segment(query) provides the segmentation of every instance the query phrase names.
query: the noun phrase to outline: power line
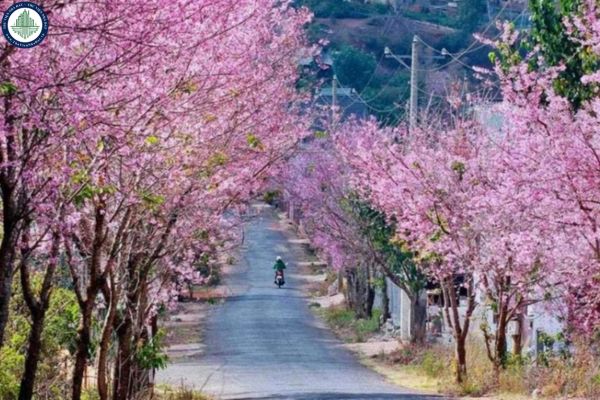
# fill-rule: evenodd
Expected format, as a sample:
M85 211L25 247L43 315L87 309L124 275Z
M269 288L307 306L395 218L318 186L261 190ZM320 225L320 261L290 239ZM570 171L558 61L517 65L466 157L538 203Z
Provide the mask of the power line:
M385 55L382 55L378 61L365 86L360 92L355 92L356 99L354 99L340 111L343 113L360 100L367 108L376 112L383 113L389 113L404 107L399 105L386 109L380 109L371 105L370 102L377 98L390 87L390 83L396 75L400 67L396 68L384 85L374 96L367 101L363 96L368 86L373 79L382 62ZM428 69L416 69L416 72L434 72L439 71L454 63L457 63L471 70L475 71L475 69L459 59L465 55L479 50L489 45L480 43L477 47L478 40L474 40L468 47L456 55L444 52L437 49L420 38L418 41L436 53L453 58L448 62L434 68ZM500 15L505 11L508 6L508 1L489 22L480 34L484 35L493 26ZM436 98L447 101L447 97L438 95L433 92L428 92L417 86L417 90L431 98ZM384 32L389 29L389 22L398 17L396 16L386 16L386 24L384 27ZM465 96L481 92L490 88L482 88L474 91L462 94ZM518 15L512 19L513 22L523 16L526 11L526 8ZM501 36L501 32L492 38L494 40ZM340 87L344 87L338 79L336 80ZM335 75L335 63L331 66Z
M355 97L350 104L344 107L340 112L341 115L353 105L359 102L363 104L368 108L376 112L384 113L388 113L403 107L402 105L397 105L388 109L381 109L376 107L372 105L360 95L360 93L354 91L352 92ZM340 88L353 90L352 88L346 87L337 79L335 81Z
M375 67L363 89L358 93L359 99L363 95L366 89L373 79L377 71L381 65L383 60L386 55L382 54L377 63ZM386 21L383 30L382 35L386 34L388 29L391 27L391 23L397 18L397 15L390 15L386 17ZM349 108L357 102L354 100L341 111L344 112ZM337 76L336 68L335 67L335 61L332 65L332 69L334 73L334 77ZM393 77L398 69L396 69L386 84L387 86ZM343 86L339 80L337 80L338 83L342 88Z
M472 67L458 60L467 54L474 52L489 46L488 44L480 43L478 47L473 47L479 42L475 40L464 50L454 56L450 53L446 54L426 42L421 38L419 38L421 43L433 51L444 56L449 55L451 56L452 60L446 63L431 69L422 69L418 72L433 72L438 71L455 62L458 62L470 69L474 69ZM483 35L494 25L498 18L505 10L510 2L506 2L496 15L487 25L484 30L478 33ZM521 11L522 12L510 21L513 22L523 16L527 10L526 8ZM493 41L498 38L503 34L501 32L492 38Z

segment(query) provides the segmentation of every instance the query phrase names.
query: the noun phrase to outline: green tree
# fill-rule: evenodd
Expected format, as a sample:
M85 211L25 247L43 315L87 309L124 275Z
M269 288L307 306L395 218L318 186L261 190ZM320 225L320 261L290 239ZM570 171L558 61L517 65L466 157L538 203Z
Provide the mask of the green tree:
M377 63L374 56L363 52L351 46L345 46L333 56L335 72L339 80L343 85L352 87L358 91L362 91L375 71Z
M458 15L458 25L462 31L469 34L475 31L481 22L483 21L487 11L486 0L462 0L459 2Z
M44 330L42 336L42 350L37 370L37 378L35 382L35 392L39 398L56 398L65 397L69 391L69 380L62 367L75 348L76 330L79 319L79 310L74 293L68 289L56 287L52 294L44 325ZM12 400L17 398L20 387L26 355L28 339L31 329L31 319L20 286L15 283L10 304L11 319L7 328L5 344L0 350L0 400ZM35 292L39 291L41 286L41 280L39 276L34 276L33 285Z
M355 217L359 223L363 234L369 240L377 262L386 277L405 292L411 301L411 318L410 323L411 341L421 343L425 341L426 327L426 303L422 297L427 284L427 280L420 266L415 262L413 253L402 244L396 240L394 221L387 218L385 214L372 208L368 203L355 197L350 200Z
M560 73L554 84L556 91L570 100L574 108L579 108L581 104L592 97L598 85L586 85L581 82L582 76L597 70L600 66L599 60L591 50L572 40L566 30L563 22L564 18L582 15L582 0L530 0L531 21L532 25L531 32L531 47L539 46L541 53L544 57L544 61L550 66L556 66L564 63L565 70Z

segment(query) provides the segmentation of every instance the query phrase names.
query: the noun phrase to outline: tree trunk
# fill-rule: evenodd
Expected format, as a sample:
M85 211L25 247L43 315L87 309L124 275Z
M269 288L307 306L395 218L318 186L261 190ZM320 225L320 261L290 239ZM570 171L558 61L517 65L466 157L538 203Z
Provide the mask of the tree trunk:
M129 394L129 398L133 398L138 396L145 391L148 391L149 387L151 370L147 369L141 369L137 363L132 363L131 370L131 374ZM147 327L137 327L141 329L139 336L134 337L133 342L142 345L144 345L148 343L151 337Z
M467 374L466 351L466 341L464 337L460 336L461 337L455 337L456 368L455 372L456 374L456 382L460 384L464 382L464 378L465 378Z
M506 355L507 345L506 334L507 326L506 313L502 312L498 321L496 330L495 353L495 369L498 375L500 368L506 368Z
M382 311L383 321L381 322L386 322L391 316L390 311L387 281L386 277L384 276L383 278L382 295L383 310Z
M82 311L80 325L78 329L78 335L74 366L73 371L72 396L72 400L80 400L81 398L83 383L83 379L86 372L89 350L91 342L91 327L93 307L95 300L95 296L87 298L81 311Z
M523 348L522 340L523 322L524 318L522 313L517 314L516 322L517 326L516 328L516 332L513 336L513 355L518 359L520 359L522 355L522 346Z
M56 269L60 245L60 237L58 232L54 232L52 238L52 247L49 255L50 259L47 265L41 289L40 288L39 299L36 299L31 283L28 261L31 255L29 245L30 238L28 229L24 229L22 238L21 247L20 273L22 293L30 313L32 322L28 340L28 345L26 358L19 393L19 400L31 400L33 394L37 369L40 356L42 349L42 336L46 313L49 307L52 293L54 273ZM29 227L31 222L27 217L24 224Z
M349 269L346 271L347 281L346 299L348 307L355 312L355 317L358 319L366 319L372 317L372 311L375 295L375 291L370 282L368 271L364 268Z
M82 391L83 380L87 365L88 357L91 341L91 327L93 312L97 297L99 292L106 283L106 276L101 273L102 248L105 243L106 237L104 230L106 219L105 211L106 207L104 196L100 196L95 209L95 220L92 244L90 253L89 268L90 280L85 291L85 300L78 291L78 299L82 316L78 332L77 346L73 376L72 400L80 400ZM110 270L110 263L113 259L109 259L105 268L106 272ZM78 280L75 274L72 275L75 282ZM75 284L76 290L79 290Z
M155 338L159 331L158 322L158 315L155 314L152 318L151 321L151 334L154 341L154 337ZM154 368L151 372L149 379L149 389L152 393L154 389L155 381L156 369Z
M4 342L4 336L9 317L9 306L12 294L12 284L15 266L15 258L17 254L17 242L19 235L18 225L24 213L21 207L17 207L17 185L15 177L15 163L18 157L16 147L17 134L4 135L1 145L4 151L0 151L0 161L3 165L0 175L0 185L2 209L2 239L0 243L0 349ZM5 127L7 133L14 129L15 115L11 112L12 96L4 96Z
M133 328L131 319L127 316L121 325L117 330L118 348L117 357L115 363L115 367L113 385L113 400L128 400L128 396L131 378L132 360L132 344Z
M346 283L344 286L344 290L346 305L350 310L356 310L358 301L358 294L356 288L356 283L357 279L355 270L346 268L345 272L346 278Z
M411 339L410 337L411 343L422 344L425 342L426 336L426 326L427 308L425 299L421 298L420 293L415 296L411 297L410 331Z
M29 336L28 343L27 354L19 391L19 400L31 400L33 395L36 374L42 347L41 339L45 317L46 307L39 312L32 315L32 324Z
M365 269L365 275L364 284L366 293L366 297L365 310L364 310L366 318L370 319L372 316L373 307L376 293L375 289L373 286L373 273L374 273L372 265L367 265Z
M465 344L469 329L471 317L476 305L475 300L474 283L472 275L465 275L465 283L467 291L467 303L465 312L461 322L459 310L459 298L458 287L455 283L455 275L447 276L440 280L440 284L443 292L444 300L444 312L448 326L452 329L455 342L456 368L456 383L462 383L467 372L466 359L466 346Z
M105 320L99 349L98 362L97 385L98 393L101 400L109 400L108 385L108 355L111 336L114 330L114 323L116 315L116 311L118 295L116 286L111 273L111 288L106 287L105 297L108 296L106 300L109 305L109 308Z
M364 318L370 319L372 316L373 307L375 298L375 290L371 284L370 281L367 281L365 291L366 289L366 301L364 305L364 311L363 309Z
M12 293L12 286L14 271L14 265L16 246L15 234L14 229L6 220L6 210L4 210L4 222L3 226L4 230L0 246L0 349L3 345L4 335L6 326L9 318L9 306ZM7 207L4 203L2 207Z

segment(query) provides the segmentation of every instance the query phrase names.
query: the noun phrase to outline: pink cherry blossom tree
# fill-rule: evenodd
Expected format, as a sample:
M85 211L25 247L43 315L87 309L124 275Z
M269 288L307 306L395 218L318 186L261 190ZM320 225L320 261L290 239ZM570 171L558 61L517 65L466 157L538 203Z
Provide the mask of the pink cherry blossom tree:
M226 210L250 197L261 185L268 170L303 134L304 122L295 112L296 57L312 52L305 47L302 26L310 18L306 10L295 10L286 2L275 4L266 0L195 2L144 1L123 3L108 0L101 2L51 2L44 5L52 20L54 28L44 44L29 52L19 52L5 44L0 50L2 65L3 122L1 135L2 163L0 182L3 198L3 240L0 250L2 277L0 284L0 340L8 317L8 304L15 263L20 262L25 293L29 289L27 259L38 250L51 249L50 254L65 252L81 310L73 377L73 399L79 399L91 341L91 320L98 311L100 293L107 308L99 355L99 389L101 398L108 398L106 383L107 347L117 319L130 318L129 333L119 340L119 358L128 362L116 368L114 398L127 398L135 389L129 383L132 355L141 334L132 331L146 323L157 307L173 298L179 276L194 281L192 262L204 245L228 226L218 223ZM28 304L40 330L50 294L56 256L48 259L44 289L36 301L32 292ZM39 340L39 330L32 330L26 371L20 397L31 398ZM127 312L139 308L138 315L116 313L123 304ZM210 237L197 237L204 230Z
M486 305L496 320L492 327L485 326L488 353L496 368L503 366L506 352L506 330L508 322L517 317L529 305L541 299L547 286L544 252L549 244L537 239L538 231L530 230L526 210L520 208L514 200L515 192L507 177L513 172L506 165L513 155L504 151L511 143L509 138L485 128L476 122L458 118L455 126L440 128L443 132L422 130L408 136L402 129L380 129L374 124L345 128L337 139L347 161L354 167L358 187L387 215L395 217L398 237L415 252L426 271L441 286L446 324L453 333L456 348L457 380L462 381L466 372L466 342L475 308L479 304ZM484 295L477 297L479 287Z
M561 283L567 295L564 300L569 306L570 328L587 335L597 330L599 325L597 275L599 250L597 235L598 218L596 181L598 168L597 117L599 98L594 96L575 111L567 99L554 93L553 82L563 67L547 67L534 51L528 59L536 59L539 69L532 71L527 67L528 58L521 62L519 57L512 57L513 63L497 62L496 73L502 78L505 101L503 114L506 120L506 129L513 138L512 157L507 165L513 171L511 181L513 188L522 188L518 204L526 212L531 229L536 231L537 240L547 243L545 263L555 282ZM593 2L584 2L583 15L564 20L566 30L570 33L574 42L580 43L582 51L598 57L598 6ZM504 58L511 55L511 47L518 43L518 33L508 27L505 40L497 44ZM593 84L598 81L596 72L582 78L582 84Z
M353 196L349 181L348 170L337 153L330 138L324 133L319 133L298 149L297 153L282 166L276 180L279 186L283 188L284 200L293 202L299 209L304 230L308 235L312 245L322 253L329 261L334 270L346 277L347 287L345 287L346 299L349 308L354 311L357 318L369 318L371 315L375 292L373 285L376 271L376 264L371 246L364 234L353 210Z

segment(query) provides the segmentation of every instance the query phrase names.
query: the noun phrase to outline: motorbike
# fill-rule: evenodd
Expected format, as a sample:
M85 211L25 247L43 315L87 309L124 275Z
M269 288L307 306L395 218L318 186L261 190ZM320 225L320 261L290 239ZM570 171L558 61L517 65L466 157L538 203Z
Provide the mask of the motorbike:
M285 284L284 276L283 275L283 271L276 271L275 279L274 283L280 288Z

